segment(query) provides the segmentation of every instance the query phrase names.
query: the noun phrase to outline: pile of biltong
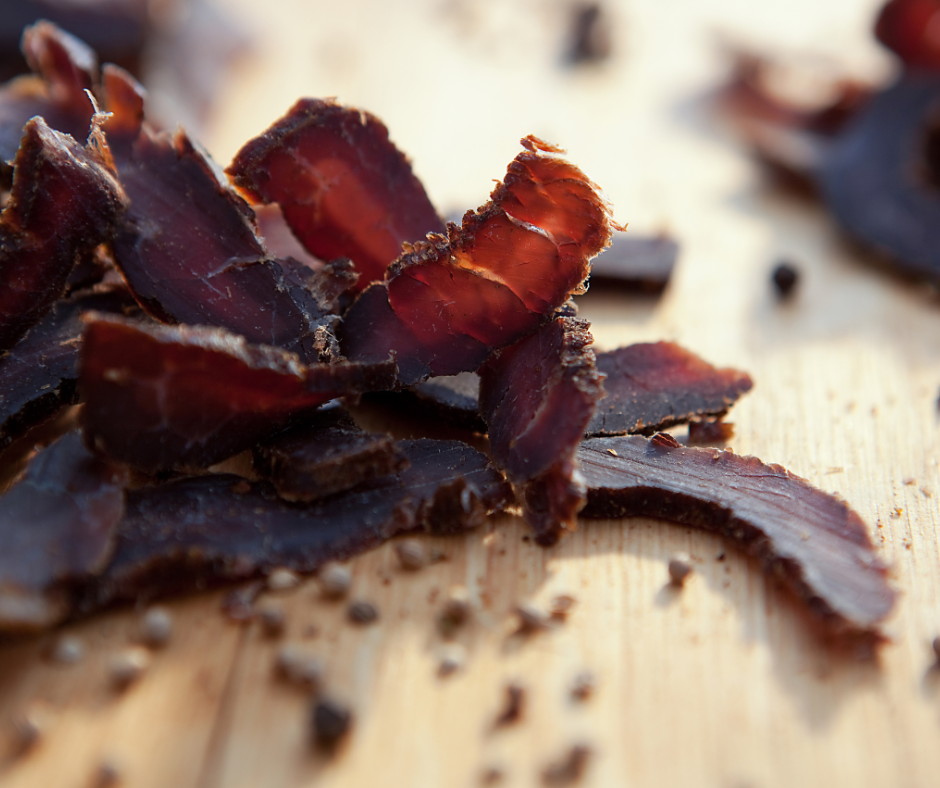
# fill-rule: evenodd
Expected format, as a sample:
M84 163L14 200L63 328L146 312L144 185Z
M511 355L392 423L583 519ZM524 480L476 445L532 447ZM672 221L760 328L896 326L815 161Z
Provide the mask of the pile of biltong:
M445 225L379 119L329 100L302 99L263 135L247 143L224 173L184 131L160 132L146 118L144 89L116 65L99 70L91 50L45 21L26 30L22 46L37 75L0 91L0 142L18 138L0 225L0 451L69 404L80 403L80 428L37 452L0 504L0 630L35 630L122 600L140 600L286 568L302 572L356 555L404 531L462 532L517 501L541 544L552 545L583 516L651 515L720 530L777 569L832 631L874 634L895 598L863 524L848 507L777 467L712 449L684 448L659 430L683 423L718 424L717 434L729 434L720 418L752 384L747 374L713 367L672 343L641 344L595 355L589 326L569 299L585 289L592 262L619 229L597 187L554 146L530 136L485 205ZM417 401L429 413L488 434L492 459L460 441L392 439L360 429L345 407L378 392L403 407ZM273 254L259 231L252 204L275 205L274 226L286 226L310 253L304 260ZM213 466L245 451L253 466L242 475L215 472Z

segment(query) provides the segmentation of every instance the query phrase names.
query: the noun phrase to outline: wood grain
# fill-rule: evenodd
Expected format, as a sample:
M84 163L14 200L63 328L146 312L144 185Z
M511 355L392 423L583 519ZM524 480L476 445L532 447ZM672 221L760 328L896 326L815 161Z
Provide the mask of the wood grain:
M812 632L797 603L719 537L653 521L592 522L551 550L534 547L519 519L507 516L464 538L424 540L447 558L414 574L399 569L391 544L353 562L353 597L376 602L382 617L371 627L348 624L344 604L322 600L313 581L276 600L288 613L286 641L304 643L324 661L326 689L352 706L357 722L348 743L331 759L310 747L308 696L276 680L271 669L278 642L221 618L217 593L172 602L176 634L140 683L117 695L107 685L104 662L133 632L135 611L121 611L67 628L87 641L88 657L73 668L52 665L41 657L50 637L0 647L0 721L37 699L50 706L50 732L29 755L0 761L3 786L88 786L96 763L107 754L122 764L127 786L475 786L490 766L504 771L503 785L540 786L542 770L580 741L593 749L584 786L933 786L940 771L940 671L933 668L930 641L940 633L940 487L937 400L940 371L940 305L932 292L894 280L847 246L819 207L776 192L707 108L705 98L726 72L719 39L727 35L764 49L827 53L862 75L886 75L891 65L867 35L876 2L793 2L777 6L736 2L610 3L616 56L603 67L574 72L560 64L567 6L561 2L474 3L467 0L425 0L406 5L352 0L323 6L294 0L262 7L248 0L217 2L253 36L253 48L218 91L219 106L202 136L221 163L302 95L337 96L381 116L443 211L480 205L527 132L558 142L608 192L618 218L643 234L667 227L683 244L675 279L659 301L593 292L581 300L600 349L659 338L677 341L715 364L748 370L757 384L733 411L735 451L782 464L851 504L869 525L902 595L878 661L862 663L828 648ZM458 640L468 651L465 667L446 679L436 674L443 641L434 623L443 597L452 585L466 585L477 612ZM524 639L511 636L514 606L525 600L544 605L561 592L578 599L566 624ZM804 273L794 300L781 306L772 294L769 272L780 258L793 259ZM513 680L526 687L526 710L520 723L494 730L506 684ZM696 572L681 594L667 588L666 558L677 549L692 554ZM571 682L584 669L596 675L597 692L582 704L570 699Z

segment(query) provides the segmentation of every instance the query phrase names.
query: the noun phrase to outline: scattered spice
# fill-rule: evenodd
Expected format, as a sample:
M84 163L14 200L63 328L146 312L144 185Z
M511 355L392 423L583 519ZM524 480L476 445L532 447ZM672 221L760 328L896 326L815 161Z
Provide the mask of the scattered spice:
M561 622L565 621L573 608L576 602L575 598L566 594L556 596L552 599L549 608L549 616L552 621Z
M519 721L523 716L525 701L525 690L520 684L513 682L506 686L506 696L504 708L497 717L494 723L494 727L501 727L513 724Z
M318 577L322 594L326 597L331 598L340 598L345 596L348 592L350 588L352 580L351 574L348 568L331 562L320 570Z
M582 744L572 746L565 760L549 766L542 772L542 782L547 786L562 786L571 785L581 780L586 770L589 758L592 752L591 748Z
M62 635L55 640L49 653L50 660L59 664L68 665L75 664L83 659L84 653L84 644L78 637L69 635Z
M173 623L172 616L166 608L160 607L152 607L145 613L140 622L140 638L145 645L156 648L166 645L172 635Z
M278 651L275 658L275 671L282 678L290 683L312 690L318 689L322 681L323 670L321 661L296 644L284 644Z
M772 273L772 281L781 300L784 300L790 297L799 281L800 275L799 269L789 262L783 261L776 265Z
M151 659L147 650L141 647L134 646L122 650L112 656L109 661L109 672L111 680L116 689L123 690L136 681L144 674L149 667Z
M258 610L258 617L264 632L268 637L278 637L283 634L286 626L286 616L282 607L271 605L266 605Z
M444 637L452 637L458 629L466 623L472 612L468 591L465 586L459 585L450 589L442 611L438 620L438 626L441 633Z
M447 644L442 650L438 670L439 676L444 677L448 676L462 668L466 659L466 651L463 646L456 644Z
M275 568L267 578L267 587L270 591L277 592L286 591L294 588L299 584L300 580L299 576L294 572L285 568Z
M416 539L405 539L395 544L395 551L402 568L409 571L415 571L422 568L426 562L426 553L423 544Z
M348 708L334 700L328 699L320 699L314 705L312 718L313 726L313 733L316 744L323 749L332 750L348 734L353 722L353 714Z
M693 570L688 554L680 553L670 558L668 565L668 570L671 583L677 587L682 587Z
M594 693L596 689L596 680L594 675L588 671L581 671L575 678L572 684L571 691L571 697L575 700L581 702L588 700Z
M347 611L347 615L350 621L357 624L364 625L373 623L378 620L379 614L378 609L372 604L362 600L351 603Z

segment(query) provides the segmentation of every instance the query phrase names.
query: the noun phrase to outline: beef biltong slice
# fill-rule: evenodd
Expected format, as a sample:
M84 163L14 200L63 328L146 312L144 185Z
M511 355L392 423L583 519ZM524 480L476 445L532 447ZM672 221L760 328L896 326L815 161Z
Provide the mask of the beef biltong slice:
M389 139L387 127L369 113L341 106L334 101L305 98L297 101L287 114L260 136L245 144L226 171L237 186L255 202L278 203L289 226L310 253L323 260L350 257L360 275L359 289L384 278L387 266L401 254L403 244L424 239L428 233L443 233L444 227L408 160Z
M10 351L0 359L0 452L31 427L51 417L63 407L77 402L78 357L83 327L81 314L90 310L130 315L139 313L136 302L126 289L102 287L97 290L82 292L55 303L51 311Z
M860 517L842 501L820 490L780 466L766 464L754 457L741 457L727 450L684 448L665 433L649 439L638 436L586 440L577 455L588 489L588 502L580 516L598 518L648 515L721 533L739 543L746 551L762 560L766 570L780 576L832 632L847 634L877 634L878 626L892 610L896 593L888 586L886 566L876 557L870 536Z
M104 453L148 473L180 467L204 467L220 461L281 430L333 398L389 387L395 379L395 362L366 365L346 362L305 366L295 355L271 346L249 344L243 337L216 328L149 326L99 314L87 320L81 352L80 388L85 404L82 415L86 439Z
M90 453L85 447L77 431L64 436L31 459L23 476L0 500L0 625L0 631L31 630L49 626L63 619L69 612L71 587L104 568L113 551L116 529L124 510L124 488L128 476L124 469Z
M283 501L268 482L251 483L232 474L194 477L127 492L127 512L120 526L113 560L100 578L86 589L78 610L89 613L110 602L155 597L225 581L242 580L281 566L299 572L312 572L328 561L342 561L376 547L399 532L420 528L434 532L458 531L481 524L487 512L503 507L508 499L507 484L481 453L457 441L404 441L399 446L410 464L405 471L373 480L361 487L302 506Z
M654 295L662 293L670 280L680 247L676 241L665 235L646 237L623 233L615 233L610 247L597 257L592 263L590 283L592 289L607 288L617 288L627 292Z
M100 132L94 130L85 149L70 137L50 129L41 117L28 121L15 162L13 186L9 200L0 217L0 330L0 351L9 349L48 312L52 305L62 294L73 266L111 236L117 217L125 205L124 192L103 161Z
M649 434L688 421L724 415L739 397L753 386L748 374L731 369L717 369L674 343L659 342L635 344L597 355L597 369L607 375L605 382L606 397L600 402L586 432L586 437L621 435L630 433Z
M488 425L491 451L497 463L523 492L525 517L535 531L537 542L546 545L554 544L565 530L575 530L577 513L584 502L584 490L579 478L574 456L597 403L603 396L602 377L596 367L588 321L572 318L557 318L537 332L495 355L481 369L480 412Z
M17 37L22 29L22 50L28 64L35 74L22 77L0 87L0 169L7 169L9 161L14 159L27 121L34 116L41 116L51 128L70 135L76 139L83 139L88 135L94 109L85 92L92 89L97 79L98 69L96 54L83 42L49 22L41 21L23 30L22 25L17 31ZM9 178L9 172L0 172L4 179Z
M404 387L434 375L450 375L478 369L494 349L502 348L537 330L575 293L582 292L592 258L608 245L612 229L618 229L594 183L559 155L561 150L533 137L523 138L524 151L510 164L504 181L495 188L487 205L464 216L462 226L448 224L447 236L435 235L413 246L389 267L386 282L369 286L347 312L341 327L341 348L350 359L364 361L383 359L394 349Z
M260 476L271 480L282 498L292 501L310 501L350 489L371 478L383 476L402 470L406 463L404 456L396 449L390 436L370 433L359 428L351 416L341 407L319 410L301 424L255 446L252 451L254 469Z

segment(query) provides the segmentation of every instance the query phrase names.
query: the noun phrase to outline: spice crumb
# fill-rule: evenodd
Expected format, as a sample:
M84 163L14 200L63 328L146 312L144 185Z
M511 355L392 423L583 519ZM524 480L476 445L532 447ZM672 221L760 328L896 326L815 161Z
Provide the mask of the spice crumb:
M772 280L778 295L782 299L786 299L790 297L799 281L799 270L793 265L786 261L781 261L774 269L772 273Z
M258 618L262 627L263 633L269 637L279 637L284 633L286 626L286 616L283 609L279 606L273 605L264 605L258 611Z
M576 603L575 598L567 594L562 594L552 598L549 608L549 615L552 620L561 622L565 621Z
M149 667L151 659L147 650L141 647L134 646L122 650L111 656L109 663L109 672L112 682L117 689L122 690L139 679Z
M314 705L312 717L314 739L316 744L323 749L333 749L347 734L352 726L353 716L349 709L336 701L328 699L320 699Z
M677 587L682 587L693 571L689 556L684 553L674 555L669 561L668 566L668 571L671 583Z
M402 569L409 571L415 571L420 569L426 564L426 552L423 544L416 539L405 539L395 544L395 551Z
M267 588L273 592L286 591L295 588L300 582L299 576L291 570L284 568L275 568L267 578Z
M165 646L172 634L173 623L171 615L167 609L162 607L152 607L145 612L140 621L140 639L144 644L155 648Z
M594 693L596 689L596 680L593 674L588 671L581 671L575 678L572 684L571 691L571 695L574 700L581 702L588 700Z
M336 564L328 564L319 571L319 581L322 594L326 597L331 598L340 598L347 595L351 586L352 578L349 569L343 566Z
M283 679L290 683L310 689L316 689L321 685L323 670L321 661L302 648L294 644L286 644L278 650L275 659L275 672Z
M457 585L450 588L438 621L438 628L443 637L451 637L462 626L466 623L472 612L469 596L466 587Z
M69 635L62 635L55 640L49 652L49 656L50 660L56 663L64 665L72 665L81 661L84 655L84 644L78 637Z
M369 602L360 600L350 604L347 612L347 616L350 621L357 624L364 625L374 623L379 617L378 609L374 605Z
M548 628L548 620L545 614L540 610L530 603L524 603L516 607L515 612L519 622L517 632L523 634L528 634Z
M525 700L525 689L519 684L514 682L506 686L505 690L506 694L505 706L496 719L494 723L495 728L513 724L519 721L523 715Z
M591 752L591 748L583 744L579 744L572 747L564 761L548 766L542 773L542 782L548 786L564 786L573 784L581 780L585 773Z
M462 668L466 659L466 649L458 644L449 644L442 650L438 670L439 676L444 677L451 675Z

